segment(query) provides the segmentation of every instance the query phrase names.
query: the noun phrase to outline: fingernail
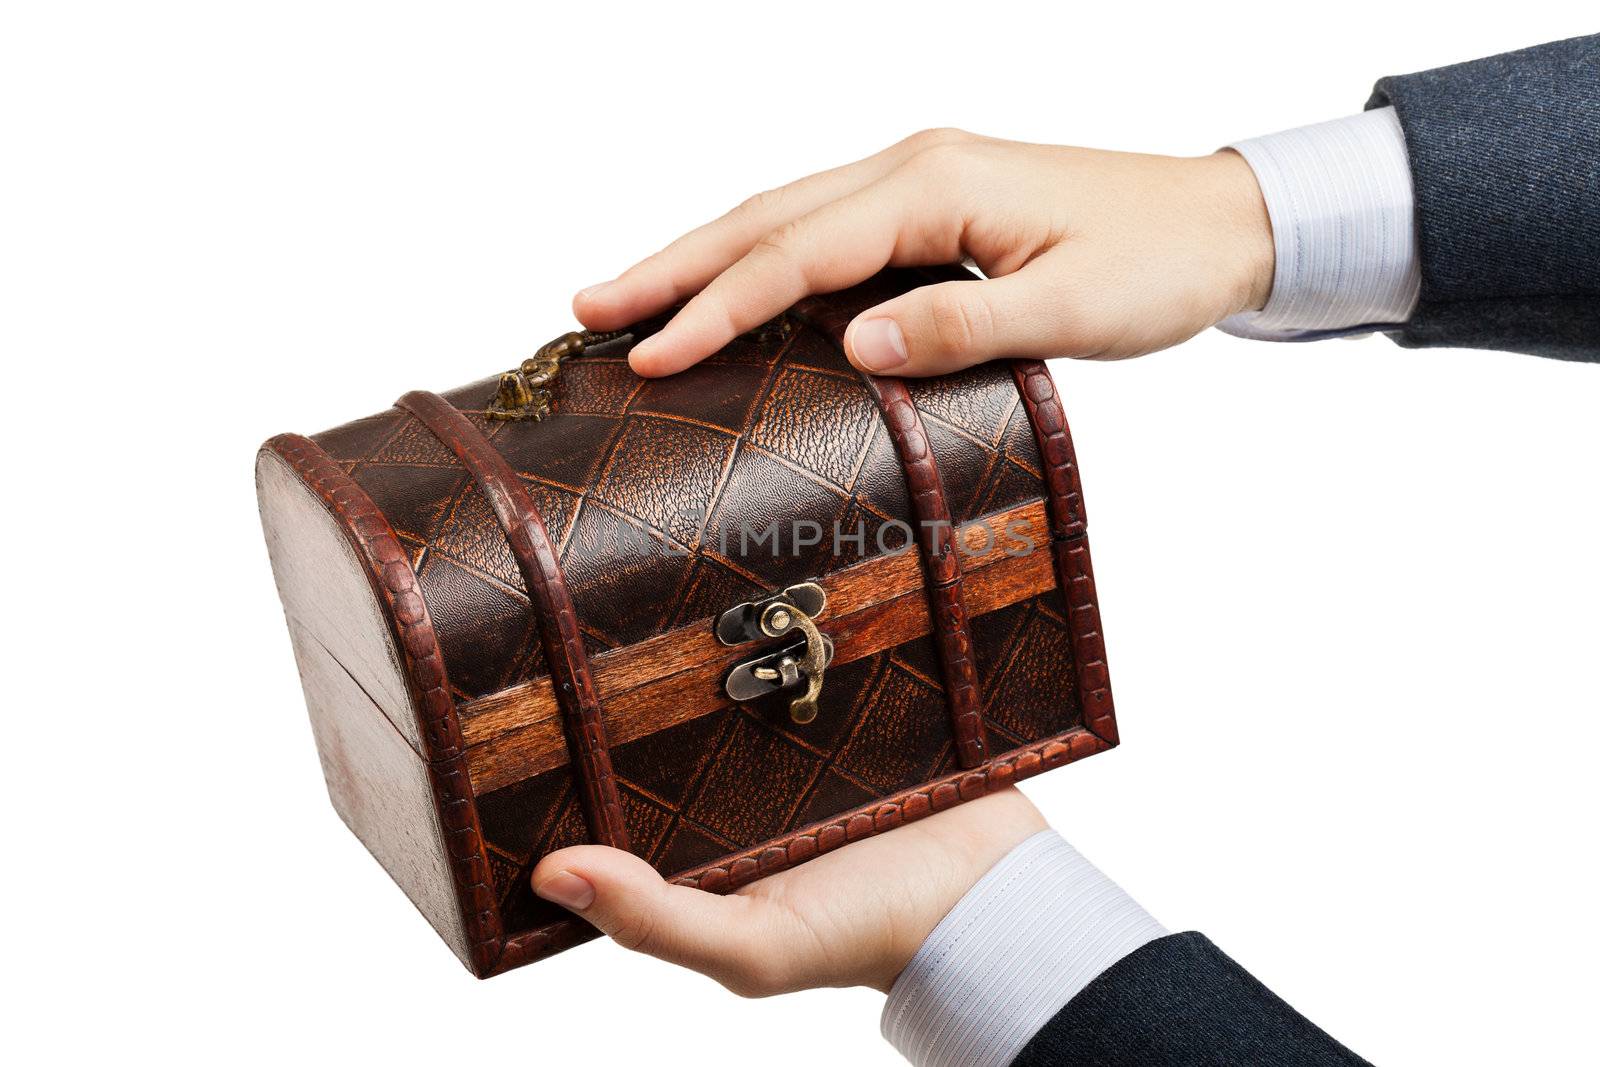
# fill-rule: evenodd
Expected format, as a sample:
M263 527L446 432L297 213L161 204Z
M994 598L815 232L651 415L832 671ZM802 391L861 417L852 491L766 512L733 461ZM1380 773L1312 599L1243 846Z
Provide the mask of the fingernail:
M851 332L850 347L858 363L868 371L879 372L893 369L907 363L908 355L902 331L894 320L887 318L872 318L857 323Z
M579 291L578 297L583 298L590 298L597 295L613 283L608 281L589 286Z
M534 885L536 895L571 910L580 911L591 905L595 897L595 890L591 883L570 871L562 870Z

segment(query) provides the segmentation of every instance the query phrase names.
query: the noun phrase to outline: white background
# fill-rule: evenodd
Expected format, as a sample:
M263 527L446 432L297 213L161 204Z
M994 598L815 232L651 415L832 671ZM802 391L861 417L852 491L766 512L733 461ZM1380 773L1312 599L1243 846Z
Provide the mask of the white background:
M1578 7L1437 5L1006 4L659 5L646 9L304 5L17 5L0 22L0 149L7 655L7 1040L31 1046L30 1061L151 1052L181 1062L365 1053L387 1062L897 1062L876 1032L880 995L856 989L742 1002L705 979L597 943L483 984L470 978L328 807L253 507L252 452L272 432L319 430L377 409L408 388L446 388L510 365L569 324L568 296L757 190L866 153L920 127L949 124L1013 138L1179 153L1359 110L1375 78L1593 30ZM1290 348L1208 334L1174 351L1121 365L1055 365L1081 457L1124 747L1026 787L1065 834L1173 929L1198 928L1352 1048L1380 1063L1568 1063L1593 1053L1596 801L1600 368L1494 353L1401 350L1382 338Z

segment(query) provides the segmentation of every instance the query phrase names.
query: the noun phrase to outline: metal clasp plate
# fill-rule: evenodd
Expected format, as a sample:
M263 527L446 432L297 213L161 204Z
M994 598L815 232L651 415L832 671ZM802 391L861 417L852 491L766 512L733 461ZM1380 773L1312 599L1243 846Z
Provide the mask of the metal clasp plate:
M814 620L826 609L826 593L816 583L800 583L759 601L743 603L721 614L716 621L716 634L721 642L728 645L793 635L799 638L734 667L725 682L725 691L732 700L747 701L804 686L804 691L790 699L789 711L793 722L804 724L816 719L825 670L833 658L833 642L816 628Z

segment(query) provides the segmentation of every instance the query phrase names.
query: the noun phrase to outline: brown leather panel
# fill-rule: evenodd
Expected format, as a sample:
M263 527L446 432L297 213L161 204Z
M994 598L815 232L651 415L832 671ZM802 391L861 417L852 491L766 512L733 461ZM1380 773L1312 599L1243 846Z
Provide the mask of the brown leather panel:
M1007 787L1043 771L1060 766L1109 747L1104 740L1082 729L1006 754L980 766L951 774L852 812L848 812L784 838L681 876L673 882L717 893L728 892L758 878L787 869L847 843L880 833Z
M1042 466L1031 425L1005 364L989 363L954 376L903 379L927 432L944 485L946 502L956 523L1041 498Z
M958 759L963 767L975 767L986 758L986 741L981 712L982 704L962 588L962 566L954 544L954 524L937 461L917 407L902 379L863 375L897 449L916 518L915 533L927 572L928 595ZM799 315L812 318L843 349L844 331L854 313L849 310L879 294L869 291L850 301L810 298L795 309Z
M532 495L556 546L590 655L627 646L798 581L812 580L903 544L913 518L898 457L864 384L829 339L796 322L787 337L740 338L703 364L667 379L641 380L626 366L627 343L602 345L565 365L554 385L555 412L539 423L488 423L476 414L496 388L492 378L442 394L488 437ZM337 451L337 459L394 519L432 608L458 700L475 699L549 674L518 570L491 513L453 456L415 420L395 411L317 435ZM796 545L795 520L813 524L820 537ZM762 536L775 528L783 533L781 551Z
M1001 755L976 768L962 770L818 822L738 854L703 865L672 879L677 884L725 894L760 878L793 867L846 844L872 836L1013 785L1032 776L1107 749L1111 744L1086 730L1075 729ZM598 936L593 927L570 915L508 937L499 961L498 971L520 966Z
M362 489L314 442L298 434L283 434L269 440L263 448L281 458L332 514L367 570L375 593L386 608L388 623L410 685L435 805L475 972L487 973L498 954L502 930L492 876L468 779L455 710L428 606L420 591L415 572L384 515Z
M414 415L462 462L489 503L509 543L536 612L546 660L551 668L566 741L583 795L585 816L595 842L627 850L629 841L614 777L599 699L593 684L577 618L554 547L528 491L487 439L455 408L436 394L415 390L402 396L396 405Z
M1118 738L1090 556L1080 478L1066 418L1050 373L1042 361L1014 360L1010 366L1032 425L1044 463L1052 530L1053 551L1059 584L1067 603L1069 627L1073 636L1073 659L1079 699L1086 727L1113 745Z

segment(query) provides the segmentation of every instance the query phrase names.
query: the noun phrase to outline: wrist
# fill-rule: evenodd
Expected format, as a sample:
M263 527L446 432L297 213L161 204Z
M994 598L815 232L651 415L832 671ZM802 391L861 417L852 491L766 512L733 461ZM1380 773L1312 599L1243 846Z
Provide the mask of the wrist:
M1008 788L953 810L982 818L939 826L918 851L919 872L915 892L902 894L892 910L892 921L884 924L865 976L859 983L888 993L932 933L966 895L1022 843L1049 829L1042 815L1018 789ZM933 829L933 819L903 828L907 841Z
M1060 1008L1110 966L1167 931L1056 833L1046 830L1028 837L991 868L938 924L891 989L880 1024L885 1037L917 1067L1004 1067Z
M1231 268L1227 275L1229 314L1257 310L1265 306L1272 292L1276 260L1272 225L1266 202L1254 170L1239 152L1226 148L1196 161L1202 165L1206 181L1205 192L1217 211L1218 240L1228 250L1227 261Z
M1401 324L1410 318L1420 293L1420 262L1416 239L1416 212L1404 135L1393 109L1381 108L1341 119L1240 141L1219 153L1247 163L1265 204L1275 250L1273 277L1265 302L1246 305L1248 313L1222 325L1225 332L1281 340L1306 339Z

